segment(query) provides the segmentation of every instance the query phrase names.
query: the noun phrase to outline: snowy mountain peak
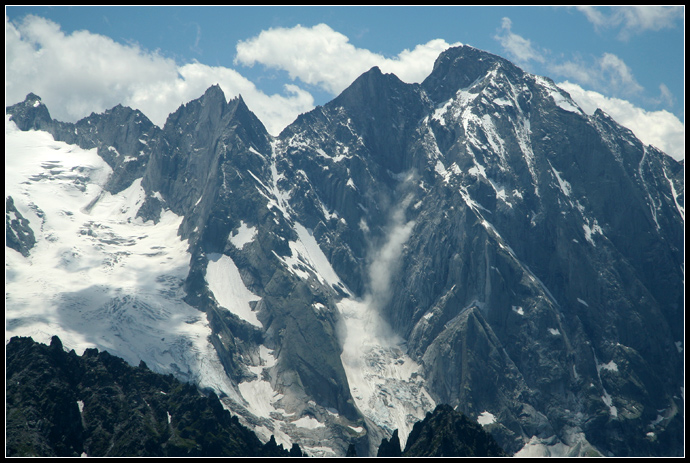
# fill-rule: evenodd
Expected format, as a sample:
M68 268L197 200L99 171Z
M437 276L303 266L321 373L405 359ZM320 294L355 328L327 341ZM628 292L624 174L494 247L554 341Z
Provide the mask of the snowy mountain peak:
M41 98L33 93L29 93L26 97L23 104L27 104L33 106L31 107L36 107L42 104L41 99Z
M458 90L467 88L474 82L488 74L491 69L501 66L504 72L523 73L516 66L504 59L481 50L468 46L460 46L447 49L441 53L434 64L433 71L421 84L428 95L436 104L446 101L454 95Z
M52 121L47 107L42 103L41 98L33 93L29 93L26 97L24 101L13 106L8 109L7 113L20 130L41 129Z

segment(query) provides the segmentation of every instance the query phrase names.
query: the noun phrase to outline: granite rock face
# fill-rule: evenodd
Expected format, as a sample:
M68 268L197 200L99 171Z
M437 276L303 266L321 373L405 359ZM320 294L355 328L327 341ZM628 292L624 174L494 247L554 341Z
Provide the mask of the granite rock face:
M565 427L581 432L605 454L678 453L657 443L657 430L676 440L682 433L682 413L676 414L682 380L682 354L676 346L684 332L683 274L683 184L677 180L683 166L651 146L645 146L601 111L589 117L548 79L526 74L507 61L465 46L442 53L431 74L420 86L406 84L372 69L332 102L301 117L281 134L287 157L305 172L326 209L337 212L350 227L329 226L325 217L314 217L324 251L333 257L332 265L358 294L366 293L367 248L360 243L375 242L390 230L391 212L403 208L399 225L414 224L382 311L394 330L407 340L410 353L425 366L426 378L436 401L448 403L475 417L485 411L502 415L492 431L510 452L520 450L523 435L564 438ZM656 422L659 409L674 415ZM641 369L634 373L621 367L633 363ZM295 201L307 213L310 206Z
M526 451L576 455L683 455L684 223L684 165L642 142L600 110L589 116L548 78L531 75L500 57L466 46L443 51L426 81L410 85L373 67L332 101L300 116L277 137L271 137L240 97L229 101L217 85L171 114L161 130L136 111L121 106L70 125L54 121L36 95L6 110L21 130L47 130L57 139L95 149L114 170L106 188L117 193L139 178L147 195L137 214L156 223L166 209L184 217L177 234L188 241L191 264L184 286L187 302L206 313L213 333L210 338L228 377L237 385L266 380L279 397L270 416L295 416L325 424L307 432L286 423L280 426L298 442L327 442L335 454L375 455L380 442L397 430L359 402L362 392L344 367L344 301L364 301L389 327L405 354L420 367L416 374L429 396L425 403L449 404L472 419L491 417L485 428L508 453ZM254 295L251 320L223 304L208 282L209 268L232 261L246 289ZM226 404L257 428L267 423L227 397ZM262 348L275 353L275 364L265 365ZM374 368L377 362L367 357L361 367ZM382 388L381 397L401 391Z
M14 202L11 196L6 197L6 232L5 236L6 246L19 252L24 256L28 256L31 249L34 245L36 241L35 236L28 220L24 218L14 205Z

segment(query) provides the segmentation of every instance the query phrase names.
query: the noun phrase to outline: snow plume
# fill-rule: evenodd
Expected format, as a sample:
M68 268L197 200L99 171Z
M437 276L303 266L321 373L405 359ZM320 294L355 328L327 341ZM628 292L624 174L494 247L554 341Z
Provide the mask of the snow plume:
M391 295L390 283L400 264L400 259L404 245L409 238L415 223L414 221L406 221L405 212L414 197L410 194L393 210L384 243L381 247L373 252L373 257L369 265L369 291L365 299L372 308L378 311L389 302Z
M424 418L425 413L433 409L435 404L424 388L420 366L406 355L403 340L394 333L388 324L381 316L381 309L390 302L392 294L391 282L400 269L401 259L405 244L411 235L415 222L406 220L406 212L415 197L410 191L415 175L408 175L398 192L404 199L392 209L388 225L380 246L371 245L368 273L369 285L366 295L360 300L345 298L338 303L341 319L339 333L342 346L341 359L345 370L352 395L358 407L367 418L391 433L397 429L403 446L415 422Z
M340 327L340 336L342 345L353 347L348 351L344 350L343 355L352 355L351 361L358 364L362 349L375 344L383 346L398 346L402 341L392 330L388 324L381 316L382 309L390 302L392 295L391 283L400 267L402 252L415 224L414 220L406 221L406 211L413 199L413 194L407 194L401 202L395 206L391 213L388 225L383 238L379 243L370 243L368 271L368 288L363 298L357 302L356 329L352 329L352 323L346 323Z

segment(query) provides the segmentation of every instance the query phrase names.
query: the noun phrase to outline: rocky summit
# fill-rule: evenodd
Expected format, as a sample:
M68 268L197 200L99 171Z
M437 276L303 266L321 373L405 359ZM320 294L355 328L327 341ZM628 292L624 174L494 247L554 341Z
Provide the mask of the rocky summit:
M228 101L218 85L171 114L162 129L152 124L141 112L120 106L73 123L56 122L36 94L6 110L6 337L20 335L48 344L58 334L68 350L97 348L215 393L231 413L266 442L272 437L286 449L296 444L311 456L376 455L381 443L398 439L401 450L416 435L414 425L443 403L482 426L509 455L678 456L684 452L684 164L643 143L601 110L589 115L548 78L527 73L505 59L465 45L444 51L423 83L412 85L372 67L332 101L300 116L274 138L240 97Z

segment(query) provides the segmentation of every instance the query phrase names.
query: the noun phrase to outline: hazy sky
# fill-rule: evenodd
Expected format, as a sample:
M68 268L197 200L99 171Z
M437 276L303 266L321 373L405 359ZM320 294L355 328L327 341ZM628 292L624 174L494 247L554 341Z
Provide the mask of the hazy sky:
M684 158L684 6L613 7L107 7L6 7L6 105L15 104L32 91L42 97L54 118L71 122L121 103L141 110L156 124L162 126L168 114L182 104L198 97L212 84L219 83L229 99L240 94L274 136L299 114L332 100L359 75L376 64L385 72L393 72L406 82L420 82L428 75L438 54L451 45L467 44L507 58L528 72L547 76L566 89L588 114L599 106L647 143L653 144L678 159Z

